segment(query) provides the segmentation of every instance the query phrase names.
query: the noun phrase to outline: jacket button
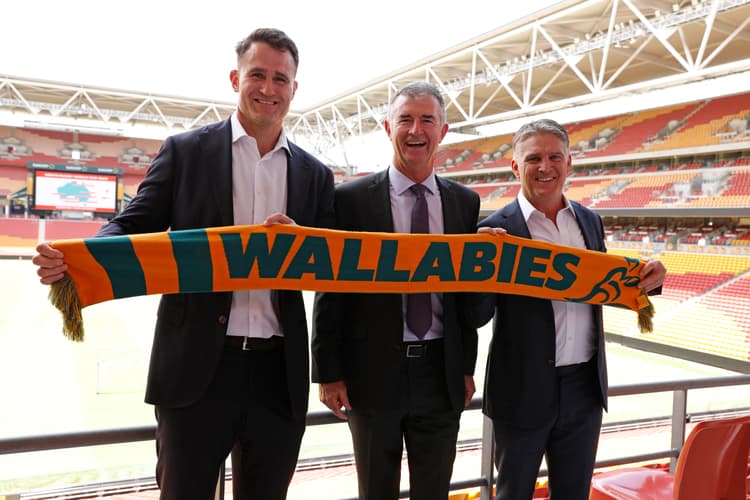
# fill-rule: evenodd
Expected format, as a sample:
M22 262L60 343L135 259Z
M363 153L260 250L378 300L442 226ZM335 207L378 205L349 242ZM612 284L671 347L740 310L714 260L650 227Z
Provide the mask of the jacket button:
M553 359L549 359L547 362L549 366L553 366L554 368L555 361Z
M218 318L218 323L223 325L227 323L227 316L223 314L220 314Z

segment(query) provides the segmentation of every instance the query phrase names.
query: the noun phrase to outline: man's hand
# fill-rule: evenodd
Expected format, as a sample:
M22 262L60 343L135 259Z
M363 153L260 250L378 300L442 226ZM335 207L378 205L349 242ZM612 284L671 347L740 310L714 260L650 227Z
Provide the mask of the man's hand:
M343 409L347 411L351 410L346 387L343 381L338 381L336 382L319 384L319 399L337 416L343 420L347 420L348 418Z
M650 291L663 285L664 279L666 275L666 269L662 262L655 260L651 260L646 262L640 273L640 277L641 279L638 287L647 291Z
M52 248L49 242L42 242L37 245L35 254L32 259L32 263L38 267L37 274L40 278L40 282L47 285L55 282L63 278L65 272L68 268L64 261L64 254L60 251Z
M468 407L474 394L475 394L476 390L475 384L473 376L469 375L465 375L464 377L465 395L464 408Z
M276 224L287 224L296 225L295 221L291 218L282 213L278 212L269 216L264 220L263 225L268 227Z
M477 233L481 234L500 235L507 234L507 232L504 228L496 227L482 227L478 228Z

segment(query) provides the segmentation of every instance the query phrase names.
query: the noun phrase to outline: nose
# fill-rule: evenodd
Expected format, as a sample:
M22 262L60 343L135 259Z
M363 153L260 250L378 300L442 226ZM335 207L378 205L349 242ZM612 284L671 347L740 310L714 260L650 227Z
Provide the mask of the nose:
M422 123L420 119L415 119L412 123L411 128L410 126L409 132L412 134L417 134L422 131Z
M271 89L273 88L272 84L272 80L270 78L266 78L260 83L259 87L259 91L263 94L268 95L273 92L272 91Z

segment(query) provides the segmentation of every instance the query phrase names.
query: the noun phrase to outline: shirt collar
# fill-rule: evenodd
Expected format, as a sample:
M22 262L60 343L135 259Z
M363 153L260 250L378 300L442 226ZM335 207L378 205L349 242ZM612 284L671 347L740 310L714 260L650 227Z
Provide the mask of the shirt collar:
M392 165L388 170L388 175L389 181L396 194L400 196L411 187L415 183ZM436 178L434 172L424 180L421 184L424 185L431 194L436 193L438 188Z
M232 114L230 119L232 135L232 142L233 144L243 137L246 136L257 142L254 137L248 135L239 121L236 109ZM284 129L282 128L279 138L275 146L271 152L273 152L281 148L283 148L290 151L286 134Z
M529 220L533 213L537 212L543 216L545 215L533 206L524 195L523 190L520 190L517 197L521 211L523 215L525 222ZM576 218L575 212L572 207L568 198L563 194L563 198L564 206L563 210L567 209L572 216Z

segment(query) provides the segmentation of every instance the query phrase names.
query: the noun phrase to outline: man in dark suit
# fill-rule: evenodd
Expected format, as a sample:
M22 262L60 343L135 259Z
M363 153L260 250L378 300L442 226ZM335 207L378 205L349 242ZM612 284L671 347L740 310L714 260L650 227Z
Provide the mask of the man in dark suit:
M475 391L473 375L477 352L477 333L463 316L465 295L452 293L410 294L424 305L410 305L406 294L341 294L323 293L316 297L312 341L313 381L320 383L320 399L339 417L348 420L352 436L358 477L360 499L398 499L403 442L406 443L410 475L410 499L415 500L447 499L455 454L460 415ZM394 149L393 164L388 170L336 187L336 228L346 230L384 232L473 233L478 215L479 199L476 193L454 182L434 176L433 168L438 146L447 131L444 100L437 88L425 82L415 82L400 89L392 99L385 127ZM419 229L415 227L413 208L421 203L426 203L430 227Z
M250 291L164 295L159 306L145 399L156 407L157 478L163 500L207 500L213 497L219 470L231 450L234 499L284 499L295 468L303 432L309 392L309 368L306 317L301 292L258 290ZM258 29L237 45L237 68L230 72L231 85L239 95L237 109L230 119L168 138L152 163L131 204L96 234L105 236L243 224L297 223L308 226L329 227L334 223L332 171L287 139L282 124L297 87L298 52L294 42L278 29ZM45 243L39 245L34 260L44 284L60 279L65 271L64 256Z
M487 295L477 319L481 326L494 316L494 330L488 357L484 394L484 413L493 420L498 474L496 500L531 500L543 455L547 461L551 500L584 500L588 498L602 418L602 408L606 409L608 385L601 306L549 300L517 295ZM567 132L553 120L538 120L522 126L513 138L512 170L521 183L521 191L517 199L479 223L479 232L502 233L597 251L606 252L602 220L598 215L562 194L572 166ZM666 271L662 263L654 260L647 263L641 274L640 288L656 291L662 284Z

